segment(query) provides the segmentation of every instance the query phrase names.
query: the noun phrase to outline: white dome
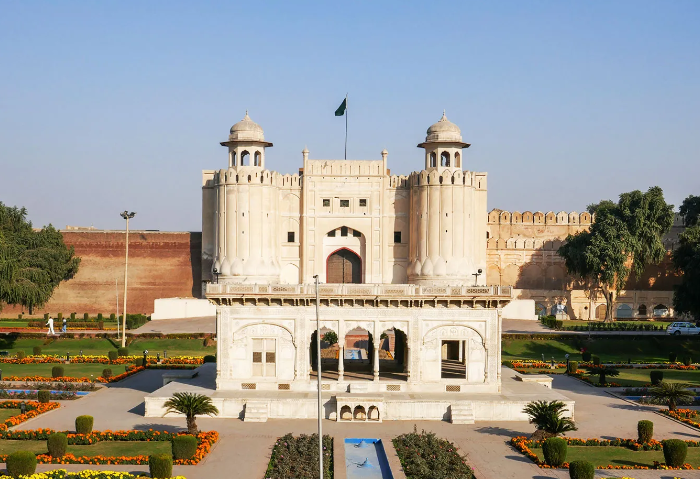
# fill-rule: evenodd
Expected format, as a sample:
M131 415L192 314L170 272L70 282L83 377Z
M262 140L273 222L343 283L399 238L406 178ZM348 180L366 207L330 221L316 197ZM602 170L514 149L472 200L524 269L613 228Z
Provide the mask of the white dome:
M462 142L461 130L458 126L447 119L444 110L443 115L439 121L429 127L427 130L426 142Z
M264 141L264 132L260 125L251 120L246 109L246 113L243 119L232 126L230 130L229 141Z

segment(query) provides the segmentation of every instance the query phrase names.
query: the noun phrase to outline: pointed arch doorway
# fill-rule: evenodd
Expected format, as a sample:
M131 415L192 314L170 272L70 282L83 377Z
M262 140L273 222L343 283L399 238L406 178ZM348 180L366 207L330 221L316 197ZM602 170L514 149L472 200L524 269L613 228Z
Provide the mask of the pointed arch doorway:
M327 257L327 274L326 283L337 283L341 284L350 283L362 284L362 262L359 256L350 250L345 248L340 248Z

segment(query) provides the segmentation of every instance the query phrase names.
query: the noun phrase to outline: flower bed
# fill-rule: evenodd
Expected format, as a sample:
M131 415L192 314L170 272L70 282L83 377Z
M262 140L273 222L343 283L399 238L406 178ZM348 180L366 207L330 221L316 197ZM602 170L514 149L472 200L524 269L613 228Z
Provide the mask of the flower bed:
M694 410L686 409L677 409L674 411L666 410L657 411L660 413L682 422L696 428L700 429L700 423L694 419L698 416L698 411Z
M104 356L86 355L75 355L70 357L70 363L107 364L130 364L143 357L142 355L120 356L115 361L110 361L108 357ZM30 356L20 359L13 357L6 357L0 358L0 364L41 364L52 363L63 364L66 360L66 356L48 355L39 355L37 356ZM185 356L177 356L163 359L160 363L168 365L199 365L203 364L203 357ZM149 356L148 361L155 363L155 358Z
M45 382L29 383L28 382L21 385L12 384L0 382L0 389L24 389L41 390L45 389L63 391L71 392L74 391L94 391L100 388L93 383L63 383L49 384Z
M318 435L302 435L295 437L290 433L276 440L264 478L269 479L286 479L290 478L303 479L311 479L318 478ZM323 438L324 452L324 479L333 479L333 438L325 434Z
M27 400L34 400L38 399L38 390L7 391L3 389L0 389L0 399ZM81 397L74 392L60 391L60 392L51 392L51 399L56 400L74 400Z
M78 472L67 472L65 468L41 473L36 473L28 477L28 479L138 479L145 476L138 476L125 472L101 471L85 470ZM170 479L185 479L185 476L176 476ZM11 478L11 476L1 475L0 479Z
M155 364L154 363L146 365L148 367L129 365L126 372L107 378L100 376L94 379L95 382L108 383L116 382L124 379L146 369L193 369L199 366L195 364ZM3 379L7 381L32 382L53 383L91 383L93 379L86 377L72 377L68 376L56 377L30 376L7 376Z
M464 479L473 479L474 475L472 468L467 465L463 457L459 454L456 446L449 441L436 437L434 433L427 433L423 430L419 435L414 428L414 432L401 435L393 439L394 446L407 479L420 479L426 477L446 477Z
M0 424L0 432L5 431L10 427L15 426L39 415L54 409L60 408L60 404L55 402L41 403L34 401L23 401L10 400L0 402L0 408L5 409L20 409L22 403L26 404L27 411L23 414L12 416Z
M662 442L654 440L647 443L640 443L633 439L621 439L605 440L593 438L591 439L586 439L563 437L569 446L592 446L599 447L603 446L627 448L633 451L662 451ZM541 448L544 441L535 441L522 436L511 438L511 445L530 459L541 468L552 468L538 457L533 450ZM685 464L679 468L673 468L653 460L654 466L650 467L641 465L615 465L597 466L598 469L660 469L664 470L677 469L691 470L695 468L689 464ZM688 447L700 447L700 441L685 440ZM562 468L569 468L568 462L562 465Z
M184 433L173 433L150 430L144 431L131 430L121 431L94 431L89 434L77 434L69 432L63 432L67 435L69 445L89 445L104 441L172 441L173 436L184 435ZM141 465L148 464L148 455L111 457L105 456L77 456L69 454L59 458L55 458L47 454L39 454L36 461L41 464L106 464L117 465L122 464ZM198 464L210 451L212 446L219 438L218 432L214 431L200 432L197 436L197 449L193 458L189 459L173 460L174 465L191 465ZM49 436L56 431L49 429L38 429L36 430L8 431L0 431L0 439L9 440L47 440ZM0 455L0 462L5 462L7 455Z

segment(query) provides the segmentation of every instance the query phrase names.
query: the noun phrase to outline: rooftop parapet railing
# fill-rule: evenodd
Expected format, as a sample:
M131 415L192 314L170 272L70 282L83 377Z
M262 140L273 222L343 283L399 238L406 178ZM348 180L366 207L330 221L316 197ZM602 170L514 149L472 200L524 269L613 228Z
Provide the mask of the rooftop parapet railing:
M411 284L320 284L319 289L319 295L326 297L339 297L343 296L358 297L412 297L416 298L455 297L512 297L512 286L426 286ZM211 283L207 285L206 295L211 297L220 296L259 296L274 297L278 296L289 297L293 296L306 297L315 295L315 284L241 284Z

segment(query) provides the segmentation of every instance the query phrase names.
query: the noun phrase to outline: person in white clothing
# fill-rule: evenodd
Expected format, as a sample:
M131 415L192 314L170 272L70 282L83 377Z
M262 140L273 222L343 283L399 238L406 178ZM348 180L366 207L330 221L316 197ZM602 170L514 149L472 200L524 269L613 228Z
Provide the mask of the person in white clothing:
M47 336L48 335L53 335L55 334L54 329L54 321L52 317L49 317L47 324L48 328Z

